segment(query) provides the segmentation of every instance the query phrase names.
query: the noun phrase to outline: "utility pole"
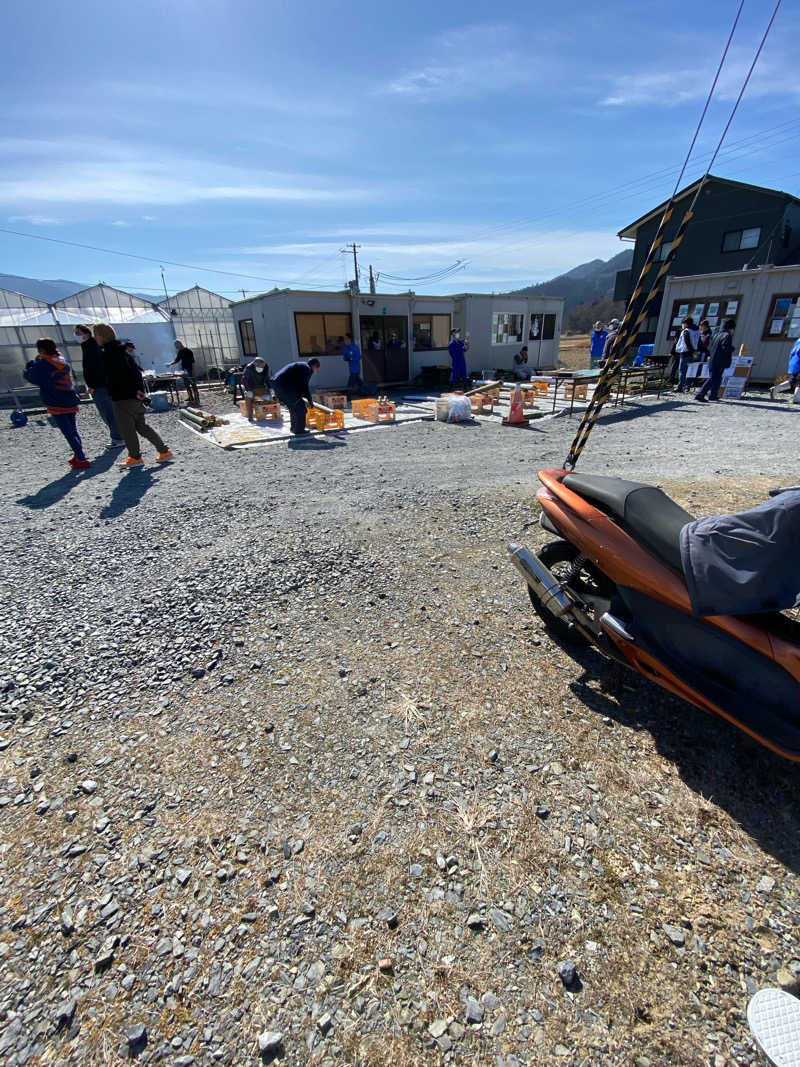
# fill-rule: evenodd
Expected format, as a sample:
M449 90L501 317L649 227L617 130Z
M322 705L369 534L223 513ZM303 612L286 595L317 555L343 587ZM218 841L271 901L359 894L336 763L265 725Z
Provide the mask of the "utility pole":
M344 248L339 251L343 253L352 250L354 265L354 291L359 293L359 274L357 256L357 251L361 246L354 243L348 244Z
M373 273L373 268L370 263L369 270L369 288L370 294L376 294L376 279Z
M168 302L169 298L165 281L165 273L162 265L160 269L161 271L162 283L164 290L165 298Z
M241 289L243 301L244 300L246 299L246 291L245 289Z

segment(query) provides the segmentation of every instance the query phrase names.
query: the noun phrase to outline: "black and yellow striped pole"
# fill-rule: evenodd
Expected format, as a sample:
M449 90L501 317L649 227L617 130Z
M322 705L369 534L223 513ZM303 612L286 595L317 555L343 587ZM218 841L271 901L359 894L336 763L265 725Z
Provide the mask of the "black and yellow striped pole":
M639 329L661 287L662 280L669 270L672 260L684 237L689 224L694 214L694 206L705 181L705 176L701 181L672 241L672 246L645 296L645 279L656 260L656 255L663 242L664 234L674 211L674 200L668 204L638 279L636 288L630 299L618 333L606 360L591 401L584 413L564 464L565 468L574 469L606 401L612 392L614 384L625 364L626 358L638 334Z

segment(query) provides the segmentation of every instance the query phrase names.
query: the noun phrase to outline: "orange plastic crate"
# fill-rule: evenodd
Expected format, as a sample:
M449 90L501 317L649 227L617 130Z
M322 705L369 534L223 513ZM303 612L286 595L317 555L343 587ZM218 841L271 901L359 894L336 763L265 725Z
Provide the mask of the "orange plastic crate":
M330 429L344 429L344 413L340 410L336 410L329 412L324 411L318 408L312 407L307 410L307 414L308 422L313 424L316 430L320 431Z
M574 393L574 399L579 400L585 400L587 395L587 388L586 384L577 384L567 383L564 387L564 399L572 399Z
M529 386L526 387L527 389L534 390L537 395L543 396L547 396L549 391L549 383L544 381L532 381Z
M495 397L484 394L476 394L470 397L471 408L472 414L480 414L486 411L493 412Z

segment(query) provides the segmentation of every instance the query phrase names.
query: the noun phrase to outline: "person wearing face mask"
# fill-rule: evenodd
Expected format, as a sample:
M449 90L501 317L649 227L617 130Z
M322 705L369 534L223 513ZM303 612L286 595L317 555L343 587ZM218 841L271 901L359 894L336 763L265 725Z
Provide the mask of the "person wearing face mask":
M461 330L457 328L451 331L451 338L448 348L452 365L450 386L454 387L467 384L466 352L469 348L469 342L462 340Z
M83 377L90 394L94 400L97 412L109 430L111 440L109 447L114 448L121 447L124 443L114 415L113 404L108 388L107 376L102 353L99 346L95 340L88 325L82 324L75 327L75 336L82 346Z
M253 422L253 408L255 399L264 397L269 389L270 382L269 377L269 367L261 357L257 357L246 365L242 378L242 384L245 394L246 411L248 420Z

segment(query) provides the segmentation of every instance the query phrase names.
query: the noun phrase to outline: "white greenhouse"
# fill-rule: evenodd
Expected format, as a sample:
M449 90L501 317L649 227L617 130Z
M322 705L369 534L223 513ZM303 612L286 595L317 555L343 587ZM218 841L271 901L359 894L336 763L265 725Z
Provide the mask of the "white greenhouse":
M175 334L195 354L197 374L212 377L220 376L224 368L239 364L240 354L231 302L214 293L196 285L192 288L181 292L160 302L158 306L171 317Z
M163 373L176 354L174 342L179 337L196 353L196 375L217 377L219 368L240 362L230 301L198 287L179 293L157 305L145 299L100 283L51 304L9 290L0 290L0 394L35 392L21 376L25 364L36 356L36 339L50 336L72 365L77 386L82 387L82 352L73 331L76 325L106 322L113 327L119 339L133 341L141 368Z

